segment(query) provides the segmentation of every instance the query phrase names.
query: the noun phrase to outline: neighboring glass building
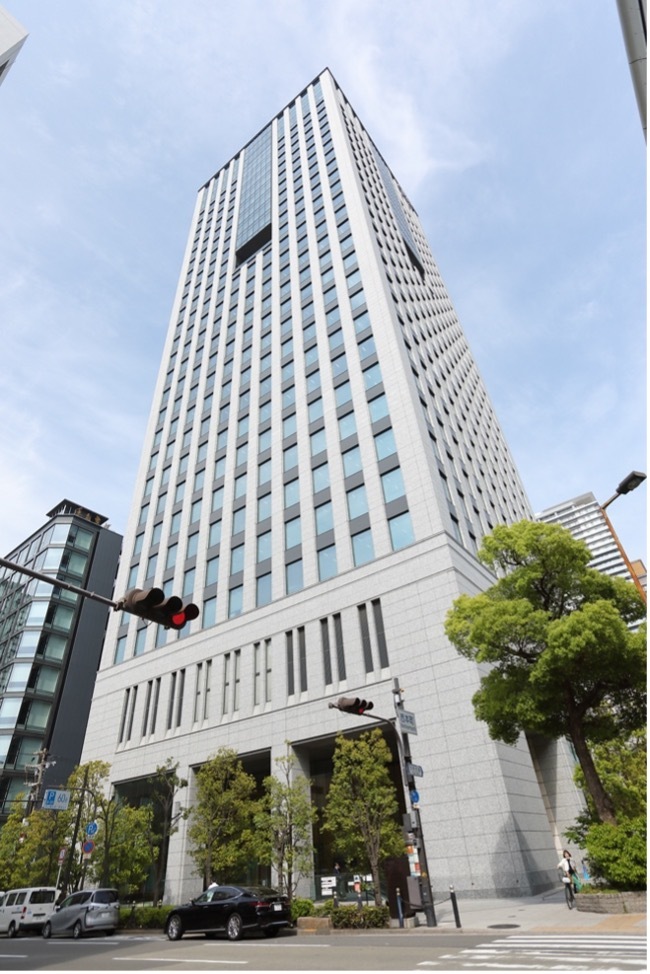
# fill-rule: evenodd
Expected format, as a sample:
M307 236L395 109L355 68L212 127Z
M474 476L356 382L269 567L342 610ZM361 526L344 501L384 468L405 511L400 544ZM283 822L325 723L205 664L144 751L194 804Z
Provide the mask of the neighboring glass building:
M37 783L43 754L47 753L50 765L42 777L41 785L64 783L80 758L94 684L104 638L108 607L65 589L0 566L0 824L5 820L20 792L26 796ZM122 538L106 527L106 518L66 500L49 512L46 524L6 556L6 560L57 580L111 598Z
M194 800L194 770L221 746L236 748L250 772L268 775L289 741L320 805L326 793L336 733L366 730L369 724L326 707L338 695L372 698L377 714L393 717L393 679L399 679L407 709L418 714L412 759L424 768L421 811L433 888L477 895L525 893L555 884L558 834L576 813L570 766L537 757L524 739L515 748L495 743L474 717L471 702L481 671L450 648L443 631L444 616L459 593L481 591L494 580L474 557L482 536L497 524L531 516L529 505L488 396L413 208L330 72L323 72L199 190L157 385L117 585L118 592L155 585L200 605L200 618L177 634L125 615L111 617L83 757L109 759L116 791L132 797L146 790L146 778L170 756L190 783L184 803ZM188 852L184 819L170 842L166 896L177 902L196 892L198 883ZM332 868L336 849L316 828L315 876Z

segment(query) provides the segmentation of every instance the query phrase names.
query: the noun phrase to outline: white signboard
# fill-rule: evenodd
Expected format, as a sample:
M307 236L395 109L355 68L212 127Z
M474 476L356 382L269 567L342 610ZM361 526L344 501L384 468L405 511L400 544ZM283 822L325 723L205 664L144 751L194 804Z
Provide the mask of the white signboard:
M415 714L411 712L403 710L397 710L397 712L400 728L403 732L411 734L417 734Z
M48 810L67 810L69 805L70 795L69 791L53 789L46 789L42 803L42 808Z

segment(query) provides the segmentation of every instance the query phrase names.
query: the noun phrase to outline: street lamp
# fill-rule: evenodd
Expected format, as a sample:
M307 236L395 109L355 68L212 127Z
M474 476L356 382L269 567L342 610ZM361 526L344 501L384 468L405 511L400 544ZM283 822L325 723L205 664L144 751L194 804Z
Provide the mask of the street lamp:
M600 505L600 509L633 581L637 588L644 602L647 604L647 595L621 543L605 510L617 497L627 494L639 487L646 479L646 474L638 471L633 471L621 481L612 497L607 500L604 504Z

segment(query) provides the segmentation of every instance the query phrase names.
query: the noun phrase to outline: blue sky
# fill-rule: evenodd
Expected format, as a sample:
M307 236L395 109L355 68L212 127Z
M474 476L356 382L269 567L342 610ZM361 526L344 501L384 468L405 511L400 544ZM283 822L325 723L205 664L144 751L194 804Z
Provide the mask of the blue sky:
M0 554L5 554L45 521L46 512L65 497L108 516L115 531L124 532L163 345L197 189L326 66L332 70L417 210L497 412L535 512L589 490L603 503L631 469L645 470L646 412L645 192L647 156L614 0L258 0L65 0L59 3L2 0L30 35L0 89L0 334ZM630 557L646 557L646 485L609 508L611 519Z

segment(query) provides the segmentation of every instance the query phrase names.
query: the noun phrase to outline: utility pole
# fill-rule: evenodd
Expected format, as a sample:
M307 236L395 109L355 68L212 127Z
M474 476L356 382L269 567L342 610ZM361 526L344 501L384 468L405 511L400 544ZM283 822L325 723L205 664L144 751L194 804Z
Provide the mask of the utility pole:
M413 771L408 734L403 728L409 724L402 715L406 715L403 700L403 692L400 687L399 680L395 678L393 682L393 691L394 703L397 720L396 732L401 741L402 775L406 782L413 816L415 817L415 826L414 830L420 865L420 886L421 900L428 926L437 926L429 872L419 806L419 796L416 789Z

